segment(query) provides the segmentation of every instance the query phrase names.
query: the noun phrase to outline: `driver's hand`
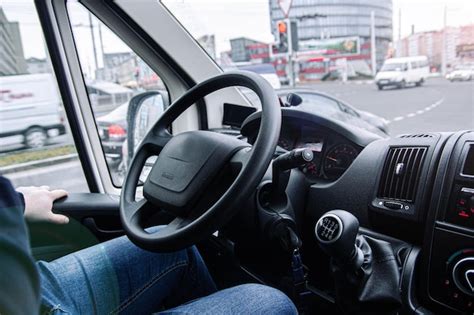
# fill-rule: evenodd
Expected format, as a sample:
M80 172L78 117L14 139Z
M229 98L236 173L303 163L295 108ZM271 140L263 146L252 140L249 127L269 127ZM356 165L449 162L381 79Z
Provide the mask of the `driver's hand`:
M47 222L57 224L66 224L69 222L69 218L63 215L53 213L52 210L53 202L58 199L65 197L68 193L64 190L52 190L50 191L48 186L34 187L36 186L31 186L27 187L20 187L15 190L23 194L25 205L24 215L26 220L30 222Z

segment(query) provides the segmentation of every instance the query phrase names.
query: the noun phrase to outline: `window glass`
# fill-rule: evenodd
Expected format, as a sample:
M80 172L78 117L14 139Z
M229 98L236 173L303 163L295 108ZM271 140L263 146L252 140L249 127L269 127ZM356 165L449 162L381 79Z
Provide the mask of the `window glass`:
M71 192L89 192L65 114L56 79L52 69L50 56L46 47L43 34L33 1L2 0L0 7L0 173L10 179L14 186L47 186L65 189ZM69 176L63 176L65 171Z
M129 135L133 137L133 146L137 145L153 122L159 118L168 104L164 103L168 98L167 90L163 82L157 74L128 46L111 30L93 15L82 5L75 1L68 1L67 6L74 37L84 79L104 152L112 179L115 186L121 186L130 159L128 146L129 142ZM129 110L131 99L144 94L150 95L137 110ZM129 125L129 120L134 120L135 128L131 129Z
M318 113L325 114L332 114L337 113L341 111L339 106L337 102L331 99L324 96L318 94L308 93L297 93L302 97L303 103L299 106L305 106L310 107L313 109L317 109Z
M291 1L269 0L160 0L223 70L251 66L254 72L262 64L272 64L282 87L310 90L323 92L337 99L345 99L351 107L374 115L369 123L379 121L390 126L384 129L393 136L399 134L444 131L454 131L474 128L474 105L472 95L472 87L466 74L462 80L455 70L457 66L470 67L474 64L473 25L474 0L386 0L382 1L370 0L295 0ZM412 68L406 61L411 57L417 57ZM415 73L406 73L409 68L416 69ZM372 123L377 128L380 123Z

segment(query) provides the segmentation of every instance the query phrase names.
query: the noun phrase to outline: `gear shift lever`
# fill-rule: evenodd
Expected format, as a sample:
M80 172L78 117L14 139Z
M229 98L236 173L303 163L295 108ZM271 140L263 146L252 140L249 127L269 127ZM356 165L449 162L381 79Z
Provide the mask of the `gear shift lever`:
M357 218L349 212L342 210L332 210L323 215L316 224L315 229L315 234L321 248L339 264L347 267L351 267L356 271L362 264L364 259L364 255L360 248L356 247L356 239L359 229L359 222Z
M401 304L401 299L399 289L399 268L391 243L364 235L358 235L359 229L359 221L355 216L345 210L332 210L323 215L315 225L315 235L320 246L331 258L330 268L335 282L335 294L337 302L346 313L372 313L376 309L378 314L394 314Z

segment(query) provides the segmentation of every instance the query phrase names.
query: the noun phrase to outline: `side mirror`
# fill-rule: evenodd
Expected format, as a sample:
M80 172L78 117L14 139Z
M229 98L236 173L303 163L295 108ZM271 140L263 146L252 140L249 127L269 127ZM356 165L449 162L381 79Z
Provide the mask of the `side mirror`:
M127 115L127 123L128 127L127 138L127 153L125 165L128 167L136 147L144 137L148 131L163 113L169 105L169 99L167 91L149 91L147 92L141 93L135 96L130 100Z
M286 100L284 106L286 107L299 106L301 103L302 105L303 100L298 94L292 93L288 93L286 97Z

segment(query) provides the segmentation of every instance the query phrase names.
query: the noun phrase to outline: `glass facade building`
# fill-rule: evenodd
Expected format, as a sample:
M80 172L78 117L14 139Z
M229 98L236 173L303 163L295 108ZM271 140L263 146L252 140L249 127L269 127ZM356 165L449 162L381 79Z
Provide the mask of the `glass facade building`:
M379 68L384 60L392 38L392 0L293 0L290 11L289 18L297 21L298 33L299 41L313 40L343 37L359 37L361 46L360 59L364 59L370 66L370 44L371 12L374 11L375 21L376 50L377 64ZM271 24L273 34L277 34L276 25L278 21L285 18L277 0L269 0Z

